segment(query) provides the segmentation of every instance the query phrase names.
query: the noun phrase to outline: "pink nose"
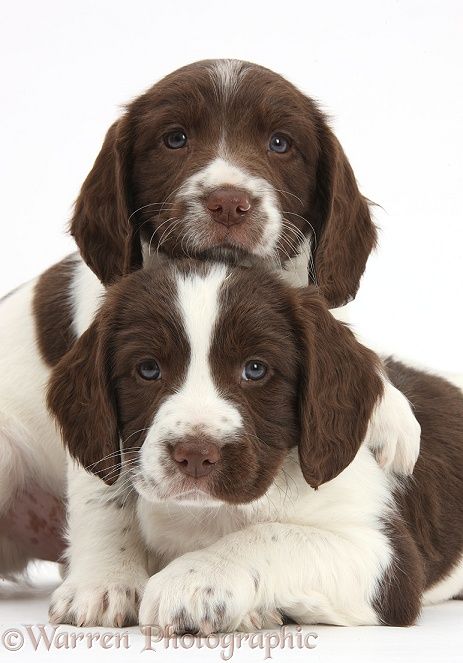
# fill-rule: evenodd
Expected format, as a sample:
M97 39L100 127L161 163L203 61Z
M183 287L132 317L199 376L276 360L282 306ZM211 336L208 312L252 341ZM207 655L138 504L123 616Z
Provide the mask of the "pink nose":
M181 472L188 476L192 476L195 478L206 476L210 474L221 457L219 448L214 443L200 438L190 438L177 443L172 450L172 456L178 467Z
M247 193L242 190L231 188L220 188L210 193L207 199L206 204L214 220L228 227L239 224L244 220L247 214L251 209L251 204Z

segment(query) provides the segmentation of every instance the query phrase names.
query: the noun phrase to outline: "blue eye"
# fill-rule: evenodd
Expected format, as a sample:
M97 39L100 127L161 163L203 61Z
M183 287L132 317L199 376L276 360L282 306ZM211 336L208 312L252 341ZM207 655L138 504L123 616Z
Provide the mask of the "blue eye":
M259 361L255 360L251 360L245 364L242 373L242 379L249 381L257 381L263 379L267 373L267 369L266 365Z
M167 147L171 149L178 149L182 148L186 145L187 141L187 135L183 130L179 129L171 132L165 135L164 140Z
M275 134L271 136L269 143L269 150L279 153L284 153L288 151L290 146L289 140L283 136L279 134Z
M161 373L158 363L154 360L150 360L146 360L140 363L137 368L138 374L145 380L149 380L151 381L160 379Z

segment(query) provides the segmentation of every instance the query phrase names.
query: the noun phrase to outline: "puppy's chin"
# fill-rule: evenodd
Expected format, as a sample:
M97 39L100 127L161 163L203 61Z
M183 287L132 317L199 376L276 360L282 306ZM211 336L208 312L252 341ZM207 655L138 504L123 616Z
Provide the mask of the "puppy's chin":
M177 251L164 253L162 248L158 254L168 258L184 258L186 257L201 261L225 262L233 267L238 266L251 266L258 263L262 259L245 249L245 248L229 244L225 244L203 248L189 249L187 257L183 252Z
M138 494L147 501L154 503L164 503L168 502L186 506L197 506L218 507L222 505L223 501L216 498L210 494L205 485L192 481L180 478L178 480L166 479L160 482L155 481L148 478L140 477L133 480L133 485Z
M233 266L246 265L246 266L254 264L260 259L242 247L224 244L225 245L216 246L197 251L195 257L201 260L221 261L226 262Z
M172 502L181 505L189 506L212 507L218 508L223 505L223 502L213 497L209 494L204 492L199 489L193 489L179 494L173 494L167 497L164 501Z

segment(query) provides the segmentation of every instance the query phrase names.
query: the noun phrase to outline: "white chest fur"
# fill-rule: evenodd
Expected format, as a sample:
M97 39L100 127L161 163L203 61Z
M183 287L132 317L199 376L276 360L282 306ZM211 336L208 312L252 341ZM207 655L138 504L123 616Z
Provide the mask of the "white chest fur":
M367 448L361 448L354 462L335 479L322 486L316 491L309 487L303 477L298 464L296 450L290 453L283 468L268 491L259 499L247 505L232 505L204 506L200 504L165 502L153 503L139 498L137 509L142 534L148 548L161 562L162 566L184 553L204 548L211 545L224 536L256 524L277 522L307 526L336 533L342 540L345 536L352 540L370 538L372 547L378 544L388 559L389 546L381 531L383 518L388 514L391 507L391 486L388 478L380 469Z

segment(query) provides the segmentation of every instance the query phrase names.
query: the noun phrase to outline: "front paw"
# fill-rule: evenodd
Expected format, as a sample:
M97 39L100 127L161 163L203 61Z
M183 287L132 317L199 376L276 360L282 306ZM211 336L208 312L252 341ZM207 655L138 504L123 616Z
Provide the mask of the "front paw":
M376 408L371 419L367 436L368 444L373 451L378 462L385 471L401 475L411 475L420 452L421 432L420 426L414 415L409 402L405 396L389 382L385 380L384 387L384 396Z
M215 632L226 632L235 630L241 625L247 624L255 608L257 577L256 573L228 563L205 551L186 554L170 563L167 567L150 578L145 590L140 608L139 622L143 626L157 626L165 635L191 633L205 636Z
M136 624L138 620L138 613L140 601L146 582L145 577L123 578L118 582L113 582L102 580L74 580L71 576L62 583L53 593L49 611L49 617L50 623L57 624L65 623L77 626L92 626L121 627Z

